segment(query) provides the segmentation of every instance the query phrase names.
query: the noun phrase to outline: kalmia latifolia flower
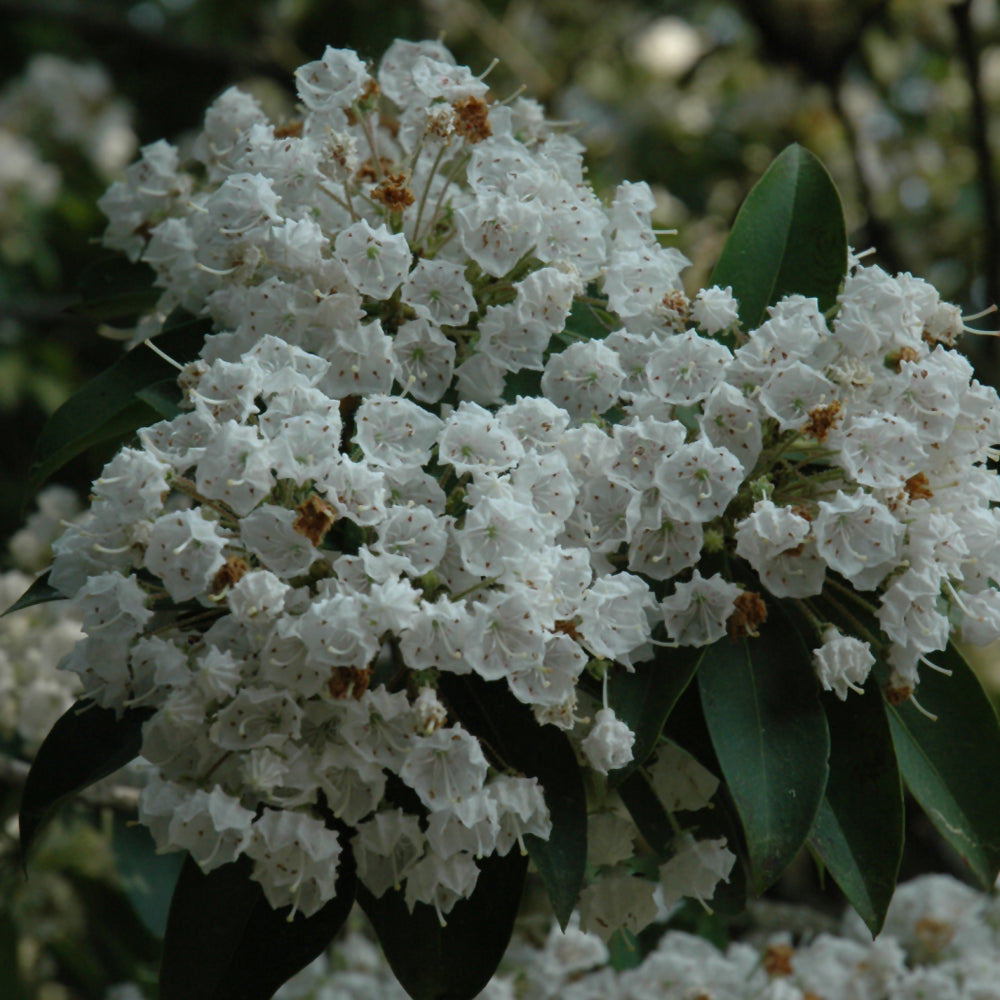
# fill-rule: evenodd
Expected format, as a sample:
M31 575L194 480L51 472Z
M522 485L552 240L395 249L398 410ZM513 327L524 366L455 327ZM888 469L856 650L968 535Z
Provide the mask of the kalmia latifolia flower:
M688 300L680 279L687 260L652 233L649 187L622 183L606 205L585 181L581 145L523 96L500 101L438 42L395 42L377 68L336 49L295 73L301 117L275 124L251 96L230 89L210 107L188 163L165 141L150 145L105 196L106 244L152 266L163 297L135 334L145 340L177 306L212 321L200 358L182 371L183 412L143 430L96 481L89 513L57 540L50 581L79 608L87 636L64 663L99 706L149 709L142 751L157 771L140 811L161 850L186 849L205 870L246 855L270 903L312 915L333 897L343 852L354 852L359 877L376 896L399 886L408 905L431 904L442 918L477 885L476 859L552 835L547 790L533 777L505 772L436 689L449 673L502 684L544 724L568 730L583 765L603 774L631 762L635 735L608 703L595 700L593 677L646 665L658 647L754 640L774 599L810 600L834 577L870 592L896 685L911 691L956 624L972 642L996 639L1000 618L991 581L1000 578L996 480L985 466L1000 427L1000 402L950 347L936 293L854 259L831 320L800 295L777 302L758 330L741 329L731 288L705 288ZM873 656L867 644L816 625L816 681L843 698L863 685ZM661 874L670 892L706 899L732 866L722 842L698 843ZM606 327L603 338L579 333L576 306ZM409 813L389 785L408 789Z

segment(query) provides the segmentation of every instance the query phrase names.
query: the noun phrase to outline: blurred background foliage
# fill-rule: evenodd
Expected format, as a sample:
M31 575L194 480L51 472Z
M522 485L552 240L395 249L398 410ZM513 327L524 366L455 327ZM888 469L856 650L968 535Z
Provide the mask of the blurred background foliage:
M0 536L10 535L21 515L23 480L40 423L74 388L112 362L120 347L66 309L87 266L103 254L95 245L103 226L95 198L142 144L164 137L177 142L198 125L209 100L234 81L255 92L278 119L293 114L292 70L330 45L352 47L375 61L393 37L443 37L461 62L483 71L496 59L488 79L500 98L523 86L558 119L572 122L589 151L590 177L602 193L622 179L647 180L658 197L657 225L678 230L673 240L695 263L688 276L694 288L709 274L741 200L772 158L790 141L799 141L823 158L843 195L854 248L877 247L880 264L924 276L971 314L1000 299L1000 240L990 122L1000 111L1000 17L995 0L380 0L15 0L0 0L0 421ZM107 454L98 452L76 462L61 478L84 491ZM968 344L984 380L996 382L997 354L983 338Z
M212 98L233 82L253 91L278 120L294 115L292 71L330 45L351 47L375 61L394 37L443 37L460 61L484 72L500 98L523 86L586 143L591 181L605 194L621 179L649 181L657 198L656 225L678 230L670 239L692 259L691 291L707 278L744 195L779 151L795 140L826 162L843 196L853 247L877 247L879 264L925 276L969 314L1000 300L1000 228L992 137L1000 111L1000 12L994 0L344 0L0 0L0 542L22 521L25 477L41 424L64 399L117 358L121 343L70 309L89 265L105 256L98 243L103 224L95 200L142 145L164 137L183 145ZM77 810L53 827L24 882L11 820L24 767L0 775L0 996L13 1000L103 998L109 984L130 979L151 985L172 868L149 866L148 845L133 842L119 804L103 805L103 821ZM109 453L98 449L64 469L59 478L83 496ZM907 863L917 870L944 865L931 832L911 830ZM1000 357L991 338L965 341L984 381L998 384ZM802 886L785 885L788 896L802 895ZM992 315L977 325L996 329Z

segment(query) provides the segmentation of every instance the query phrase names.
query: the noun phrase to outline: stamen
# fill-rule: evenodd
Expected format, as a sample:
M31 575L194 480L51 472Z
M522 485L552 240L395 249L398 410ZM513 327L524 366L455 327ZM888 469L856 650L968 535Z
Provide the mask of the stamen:
M161 349L153 343L150 339L145 339L143 344L172 366L183 372L184 366L172 358Z
M930 720L934 722L938 721L938 716L930 712L923 707L912 693L909 698L909 700L920 713Z

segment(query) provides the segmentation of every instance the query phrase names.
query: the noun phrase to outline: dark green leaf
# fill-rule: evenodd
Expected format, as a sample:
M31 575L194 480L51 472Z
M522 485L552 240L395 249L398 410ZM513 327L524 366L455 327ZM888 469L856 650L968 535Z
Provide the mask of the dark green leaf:
M78 701L57 721L37 752L26 779L21 802L19 820L21 854L25 857L50 812L65 799L117 770L138 756L141 748L143 722L153 714L153 709L130 709L117 719L114 710L100 707L89 701Z
M144 403L157 413L162 419L171 420L182 412L180 405L182 398L182 392L175 378L169 378L141 389L136 394L136 398Z
M608 683L608 701L618 717L628 725L636 735L632 762L619 770L610 773L609 779L613 785L618 784L644 762L655 749L665 721L697 670L703 650L694 648L668 649L657 647L657 653L653 660L637 665L632 673L620 669L611 674Z
M137 398L138 393L171 377L176 378L176 369L144 345L139 345L94 379L56 410L44 426L36 446L28 478L28 493L33 493L55 472L73 458L97 443L123 436L160 418L157 411ZM157 338L157 346L181 364L196 357L209 327L208 321L197 321L178 326Z
M162 294L162 290L154 288L155 273L147 264L129 261L118 254L98 260L85 269L78 282L83 300L70 308L71 312L94 320L129 325L154 307Z
M586 836L587 816L585 790L576 757L564 733L555 727L539 725L529 707L516 700L504 682L486 682L474 675L442 674L439 680L440 690L464 726L497 754L503 764L530 777L537 777L542 787L553 825L550 838L546 841L530 835L524 839L532 860L541 875L558 921L565 927L576 903L582 884L586 859Z
M481 992L495 971L508 945L520 901L527 868L527 860L515 848L506 857L490 856L479 862L480 872L476 887L470 898L457 900L442 927L434 907L419 902L410 914L401 891L389 890L380 898L374 898L364 887L359 888L359 901L371 921L387 960L397 979L413 1000L470 1000Z
M760 893L778 878L804 843L816 815L826 785L829 738L826 719L818 699L818 685L811 666L811 654L782 603L773 602L768 605L769 618L756 639L745 638L735 643L725 638L708 647L697 675L704 716L721 770L736 806L745 832L754 892Z
M944 839L955 849L985 890L992 886L1000 870L1000 798L997 794L997 767L1000 760L1000 730L995 710L969 665L953 645L934 657L937 664L952 671L951 678L923 668L917 694L922 707L937 716L936 721L922 715L910 698L897 706L886 705L897 758L906 785Z
M904 809L901 779L877 684L871 679L863 696L850 695L844 703L831 694L823 699L831 737L830 772L826 790L810 835L810 843L837 884L874 935L880 932L894 890L902 854L904 835Z
M833 181L819 159L802 147L794 143L779 155L745 199L711 278L711 283L731 287L739 303L739 316L745 330L755 329L766 319L766 308L790 293L817 298L823 312L833 306L846 272L847 254L846 229L841 201Z
M112 834L112 846L116 870L123 890L136 914L150 933L161 939L165 932L170 901L184 858L181 852L158 853L148 828L116 813L113 819Z
M675 836L675 831L666 810L650 784L648 779L643 771L637 769L627 776L619 785L617 789L619 795L642 837L658 857L665 860L671 854L670 845Z
M160 1000L269 1000L277 989L324 950L345 922L354 902L356 884L353 866L344 852L336 897L311 917L291 916L290 908L272 909L259 884L251 879L252 863L244 856L205 875L190 857L185 860L171 901L160 976Z
M0 615L2 617L22 609L40 604L67 599L65 595L49 584L49 572L47 571L36 579L20 598Z
M618 793L641 835L660 861L667 861L674 853L673 843L676 833L666 811L643 772L639 770L634 772L618 786ZM729 850L738 853L741 847L739 832L735 827L736 820L730 816L730 803L721 795L716 797L712 807L686 814L685 828L691 830L699 840L713 840L725 836ZM746 898L746 884L744 867L738 859L727 881L718 883L711 904L714 912L734 916L744 911Z

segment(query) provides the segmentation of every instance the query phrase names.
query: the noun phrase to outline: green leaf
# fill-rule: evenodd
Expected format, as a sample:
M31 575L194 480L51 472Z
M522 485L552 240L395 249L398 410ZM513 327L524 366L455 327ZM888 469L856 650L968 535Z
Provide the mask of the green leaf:
M660 861L666 861L675 853L674 844L676 833L666 809L652 788L644 772L637 769L618 786L619 795L640 833ZM718 795L711 806L685 815L684 828L692 831L698 840L713 840L725 836L729 850L739 853L741 845L735 818L730 815L731 808L724 795ZM720 915L737 915L745 910L746 886L744 867L739 857L727 881L718 883L711 903L713 911Z
M749 193L740 210L709 283L731 288L738 301L740 319L745 331L758 327L766 318L766 309L784 296L795 293L817 298L821 312L833 306L846 272L847 244L842 203L833 181L819 159L802 147L793 143L780 154Z
M138 756L141 748L143 722L155 712L149 708L126 710L119 719L113 710L83 700L76 703L60 717L42 743L29 770L23 791L19 817L21 856L25 858L41 827L54 809L67 798L117 770Z
M356 884L352 861L346 851L342 853L335 898L310 917L292 916L290 906L275 911L268 902L260 885L251 878L252 864L245 856L205 874L189 856L185 860L172 897L164 943L160 979L160 1000L268 1000L283 983L319 955L342 927L354 903Z
M139 345L86 385L54 412L43 428L36 446L28 478L27 493L32 494L54 473L72 459L97 443L120 437L159 419L159 413L136 396L143 390L176 376L176 369L144 345ZM156 339L157 346L181 364L196 357L209 327L208 320L180 324Z
M157 853L155 844L148 828L125 818L122 814L116 813L113 818L112 833L112 847L116 869L122 888L136 914L148 931L159 939L164 936L170 901L185 857L181 852Z
M718 761L745 831L753 890L760 894L780 876L802 846L813 824L827 781L829 736L826 719L818 698L818 685L811 666L811 654L783 603L771 602L768 607L769 617L758 638L734 641L724 638L707 648L697 676L704 716Z
M170 420L176 417L182 412L180 405L183 394L175 378L168 378L139 390L136 394L136 398L145 403L163 419Z
M645 773L641 770L636 770L627 776L617 787L618 794L633 820L640 834L659 858L665 859L671 854L670 845L676 833L670 821L669 815L653 789Z
M901 778L877 683L871 678L863 696L849 695L844 703L832 695L823 698L831 739L830 772L826 790L810 835L809 842L847 898L874 936L880 931L895 888L904 844L904 804Z
M905 783L937 830L962 858L985 890L992 886L1000 870L1000 798L997 794L997 765L1000 760L1000 728L994 708L969 665L953 645L935 657L936 664L952 671L950 678L928 669L922 670L917 696L923 708L937 716L936 721L923 716L910 698L897 706L886 704L896 754Z
M417 902L411 915L406 905L403 892L391 889L377 899L363 887L359 887L359 901L372 924L393 973L413 1000L470 1000L480 993L494 973L508 945L520 902L528 861L515 849L505 857L493 855L478 862L480 873L476 887L470 898L457 900L442 927L434 907Z
M540 874L557 918L564 929L572 913L581 889L586 861L587 812L585 791L576 756L564 733L552 725L539 725L529 707L518 701L504 682L487 682L473 675L441 674L439 689L464 726L499 756L503 764L529 777L537 777L542 787L553 825L548 841L529 835L524 838L531 858Z
M49 582L49 570L36 579L18 600L4 611L0 615L2 617L22 609L40 604L67 599L65 595L52 586Z
M96 261L84 270L77 283L83 300L69 308L72 313L95 320L129 325L155 306L163 291L154 287L155 273L146 263L131 262L117 254Z
M704 650L695 648L667 649L658 646L653 660L636 665L634 672L619 670L611 674L608 681L608 701L619 719L625 722L634 733L633 760L626 766L610 773L609 780L612 785L617 785L644 763L656 747L666 719L695 674Z

